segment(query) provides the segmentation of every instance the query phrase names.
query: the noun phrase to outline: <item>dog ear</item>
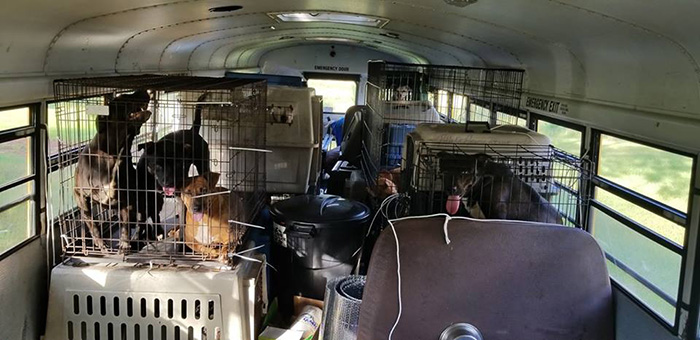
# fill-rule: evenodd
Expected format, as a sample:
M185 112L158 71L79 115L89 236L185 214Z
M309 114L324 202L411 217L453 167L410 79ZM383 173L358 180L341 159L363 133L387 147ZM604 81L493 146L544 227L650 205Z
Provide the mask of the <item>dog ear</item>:
M478 176L482 175L485 164L493 159L488 155L481 153L474 155L476 156L475 165L475 174Z
M209 187L211 188L215 188L217 184L220 177L220 173L212 172L210 172L206 175L208 175L208 179Z
M491 160L491 158L490 156L486 154L481 153L476 155L477 159L477 165L480 167L484 165L487 162Z

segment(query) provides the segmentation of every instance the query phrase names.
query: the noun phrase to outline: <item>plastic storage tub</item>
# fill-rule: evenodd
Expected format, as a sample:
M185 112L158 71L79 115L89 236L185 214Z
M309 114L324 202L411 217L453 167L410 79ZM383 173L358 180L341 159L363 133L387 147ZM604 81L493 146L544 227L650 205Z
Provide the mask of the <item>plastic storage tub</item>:
M386 130L384 145L386 145L386 149L385 154L382 158L381 164L383 168L393 169L401 166L402 160L403 147L406 140L406 136L416 128L416 126L412 124L389 124Z

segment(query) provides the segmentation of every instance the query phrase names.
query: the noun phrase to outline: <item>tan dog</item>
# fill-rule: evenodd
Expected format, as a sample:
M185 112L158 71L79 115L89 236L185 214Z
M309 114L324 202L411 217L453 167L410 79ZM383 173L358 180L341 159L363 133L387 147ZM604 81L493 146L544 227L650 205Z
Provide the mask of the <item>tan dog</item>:
M375 183L372 187L367 189L369 193L372 197L376 197L382 200L391 195L399 192L399 188L398 183L400 183L400 177L401 175L400 168L396 168L388 171L387 170L383 170L379 172L377 179Z
M227 256L230 249L234 249L248 228L242 225L229 223L230 219L243 222L247 222L242 200L236 193L229 193L228 189L216 186L220 175L215 172L188 178L182 191L181 197L187 208L186 223L184 239L188 247L201 254L206 258L218 258L225 263Z

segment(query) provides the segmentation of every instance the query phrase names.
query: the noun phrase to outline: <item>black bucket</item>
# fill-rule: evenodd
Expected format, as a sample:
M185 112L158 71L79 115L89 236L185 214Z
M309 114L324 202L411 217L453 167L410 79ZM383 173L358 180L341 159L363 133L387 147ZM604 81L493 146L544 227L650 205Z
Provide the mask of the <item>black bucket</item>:
M303 195L276 203L271 207L271 213L274 224L271 262L279 271L276 276L281 312L291 311L292 295L297 295L322 300L324 295L326 280L334 278L349 275L357 259L370 215L369 208L361 203L330 195Z

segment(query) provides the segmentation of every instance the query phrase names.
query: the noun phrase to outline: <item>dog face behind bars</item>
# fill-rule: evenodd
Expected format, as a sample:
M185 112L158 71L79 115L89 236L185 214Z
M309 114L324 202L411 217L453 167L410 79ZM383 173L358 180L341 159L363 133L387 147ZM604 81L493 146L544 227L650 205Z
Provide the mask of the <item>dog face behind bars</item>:
M557 209L540 195L529 185L516 176L506 164L495 162L488 156L484 154L470 155L443 155L444 159L441 159L441 166L444 173L445 186L452 185L445 191L450 194L447 199L446 210L450 213L455 214L462 203L471 212L475 211L474 207L478 205L479 212L484 218L495 219L519 220L548 223L562 224L562 219Z
M489 156L484 154L468 155L458 155L442 152L437 155L440 160L440 168L443 175L443 192L461 197L464 197L476 184L482 175L481 172L485 164L490 160Z
M246 215L242 200L239 195L230 192L224 188L215 186L220 174L215 173L208 173L203 175L189 178L181 193L182 199L187 208L186 226L184 234L186 243L188 247L208 258L218 257L221 261L226 261L229 248L238 244L242 238L247 228L241 225L231 225L230 219L246 222Z
M188 175L190 164L187 160L187 156L192 154L192 147L190 144L172 141L168 140L155 143L147 143L143 145L144 149L144 153L139 161L139 173L141 173L144 166L150 175L151 175L157 180L157 189L161 189L167 196L172 196L178 188L182 188L185 181Z
M214 190L219 177L219 173L210 173L205 175L188 178L187 182L182 191L181 197L188 210L188 216L191 212L193 219L197 222L201 221L204 213L208 211L211 203L208 196L201 197L210 193L210 190Z
M141 127L151 116L151 112L146 110L150 101L150 96L146 90L138 90L131 94L125 94L117 97L109 101L109 116L100 116L96 117L97 133L106 133L110 130L120 129L125 127L127 132L133 134L137 134Z
M393 96L393 100L398 101L406 101L410 100L411 96L412 90L409 86L405 85L404 85L397 87L394 91Z
M156 142L150 142L139 145L145 150L138 163L139 173L147 171L154 177L157 183L157 190L162 190L167 196L172 196L176 190L181 190L188 175L191 164L195 166L199 174L209 173L209 161L210 155L208 143L199 135L202 123L202 105L196 105L193 122L190 129L174 131L164 136ZM204 102L209 93L205 93L198 98L198 102Z

